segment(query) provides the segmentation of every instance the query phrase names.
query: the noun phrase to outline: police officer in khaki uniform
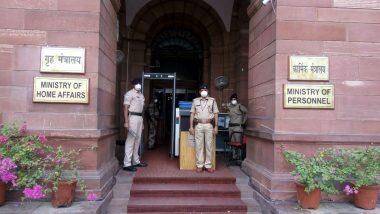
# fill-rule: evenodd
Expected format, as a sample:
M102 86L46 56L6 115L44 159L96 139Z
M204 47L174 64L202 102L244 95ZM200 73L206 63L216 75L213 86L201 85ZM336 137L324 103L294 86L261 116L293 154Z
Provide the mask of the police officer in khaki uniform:
M202 172L204 167L208 172L212 173L215 171L212 167L212 156L214 147L215 147L213 138L217 134L218 130L218 115L219 111L215 99L208 96L208 89L206 84L203 84L200 89L201 97L193 99L191 110L190 125L189 133L193 135L195 134L196 158L196 162L197 172Z
M230 119L229 124L229 135L231 139L232 142L241 142L242 133L243 131L243 127L246 122L247 118L247 108L238 102L238 97L236 93L233 93L230 98L230 102L227 107L228 109Z
M124 126L127 131L127 139L125 143L125 152L124 165L123 169L129 171L137 171L136 167L146 167L148 164L140 162L139 157L139 150L141 139L141 135L143 127L143 120L142 113L143 111L145 98L141 92L141 79L134 79L132 82L134 88L128 91L124 96L124 113L125 121Z

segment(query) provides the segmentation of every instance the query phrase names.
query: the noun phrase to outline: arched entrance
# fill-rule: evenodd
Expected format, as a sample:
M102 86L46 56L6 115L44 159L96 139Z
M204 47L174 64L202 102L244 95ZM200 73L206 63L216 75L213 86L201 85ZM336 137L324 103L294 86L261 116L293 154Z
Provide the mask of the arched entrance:
M217 76L224 75L225 71L224 58L224 40L223 36L225 28L221 19L211 6L202 1L189 0L163 1L153 0L148 3L137 13L127 31L127 37L128 44L123 46L127 48L128 63L125 69L119 69L120 85L121 89L120 98L120 104L122 104L122 96L129 87L128 84L133 78L140 77L142 72L160 72L171 73L176 72L178 77L177 86L180 92L177 96L177 100L186 100L191 101L197 94L197 89L200 83L204 82L210 85L212 96L219 97L214 86L213 88L213 81ZM157 81L150 81L144 87L147 105L151 98L157 91L172 87L169 82ZM166 101L170 102L171 98L164 93ZM123 120L123 116L120 110L120 124ZM124 133L121 131L121 138L124 138ZM169 126L163 125L163 127L171 127Z
M185 60L178 68L185 68L184 64L189 64L189 57L191 57L192 74L195 73L193 69L199 72L199 76L195 78L196 82L193 86L197 87L197 83L201 81L203 82L210 83L214 76L223 74L223 56L223 32L225 31L223 23L212 7L201 1L186 1L182 0L170 1L160 1L154 0L145 5L136 15L130 27L131 35L131 50L134 54L131 54L130 62L129 79L140 75L140 71L146 69L146 65L156 65L152 60L156 60L157 55L155 50L160 39L169 39L168 36L172 38L171 42L180 41L187 43L193 50L187 49L178 45L172 47L171 53L173 58L173 51L176 51L177 56L182 55L179 60ZM197 57L200 61L196 60Z
M129 81L141 76L142 72L162 72L169 73L176 72L178 77L177 86L177 92L181 91L176 97L178 101L192 100L197 94L199 84L203 82L209 85L211 96L216 97L219 107L234 92L239 92L243 103L247 105L247 77L248 64L246 59L248 48L244 45L248 40L248 32L240 30L249 26L245 15L246 5L241 0L230 5L226 0L218 3L233 6L230 16L230 23L226 24L227 20L215 4L205 0L151 0L142 2L130 2L124 13L119 14L121 37L117 46L126 54L126 61L119 67L117 78L120 93L117 112L120 131L119 139L124 139L122 106L124 93L130 88ZM162 81L150 80L144 87L147 105L158 89L172 88L171 83ZM223 75L230 79L230 85L222 91L215 87L215 78ZM171 112L170 109L160 109L166 112ZM165 98L170 102L170 95ZM134 12L128 8L136 9Z

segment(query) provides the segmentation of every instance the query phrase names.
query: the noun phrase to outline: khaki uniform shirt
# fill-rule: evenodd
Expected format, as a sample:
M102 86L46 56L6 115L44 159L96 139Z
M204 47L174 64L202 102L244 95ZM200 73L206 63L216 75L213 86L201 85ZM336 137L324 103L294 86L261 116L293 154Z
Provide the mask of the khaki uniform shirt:
M197 119L213 119L215 114L219 113L219 111L215 99L210 97L203 98L199 97L200 98L195 98L192 103L191 111L189 112L194 113L194 118Z
M239 103L235 105L229 104L228 103L228 107L227 105L229 111L230 123L239 124L241 125L245 123L247 119L247 108Z
M129 111L132 112L142 113L144 107L144 103L145 99L142 93L135 90L136 89L130 89L124 96L124 105L128 105L129 107Z

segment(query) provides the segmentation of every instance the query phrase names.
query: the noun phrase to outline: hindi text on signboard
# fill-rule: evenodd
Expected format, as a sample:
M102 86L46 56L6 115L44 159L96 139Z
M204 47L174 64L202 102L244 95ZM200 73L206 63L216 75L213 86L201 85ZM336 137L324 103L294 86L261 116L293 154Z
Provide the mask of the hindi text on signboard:
M45 72L68 73L84 73L85 61L85 48L74 48L52 47L42 47L41 54L41 72Z

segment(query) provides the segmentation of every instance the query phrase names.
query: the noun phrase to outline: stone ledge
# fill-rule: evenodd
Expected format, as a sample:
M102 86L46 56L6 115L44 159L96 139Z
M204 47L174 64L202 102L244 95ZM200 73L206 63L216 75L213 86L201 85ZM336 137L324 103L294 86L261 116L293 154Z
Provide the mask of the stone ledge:
M251 177L253 174L252 170L255 170L261 172L259 173L266 177L273 180L293 180L293 179L290 173L275 173L270 171L264 167L253 162L247 159L245 159L242 164L242 170Z
M28 133L33 134L43 133L48 137L52 139L100 139L108 137L114 135L116 135L119 131L119 130L115 128L113 129L83 129L69 130L59 129L51 130L53 129L47 130L28 130Z
M254 163L246 158L241 166L243 171L250 177L249 183L251 188L258 192L264 197L268 200L271 200L271 198L278 200L294 201L296 195L295 191L290 189L284 188L278 188L284 184L285 187L287 183L293 183L293 179L290 173L276 173L270 171L264 167Z
M254 130L246 129L245 134L252 137L256 137L271 141L278 142L318 142L327 143L331 142L338 143L336 142L353 143L371 143L380 144L380 135L371 135L349 134L323 134L301 133L292 133L266 132Z
M110 194L108 193L112 192L112 188L115 184L116 183L115 176L119 167L118 161L114 158L113 161L111 161L100 169L98 170L85 170L79 171L80 177L86 181L93 180L100 182L99 183L100 188L99 189L95 189L95 192L101 193L100 194L101 196ZM89 190L93 192L94 192L93 190Z

